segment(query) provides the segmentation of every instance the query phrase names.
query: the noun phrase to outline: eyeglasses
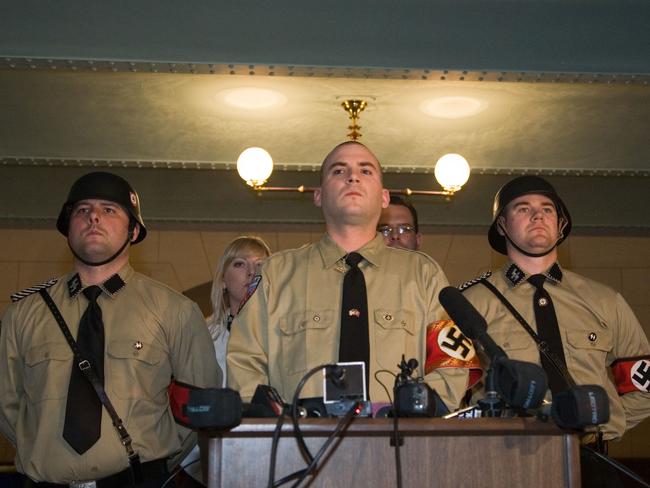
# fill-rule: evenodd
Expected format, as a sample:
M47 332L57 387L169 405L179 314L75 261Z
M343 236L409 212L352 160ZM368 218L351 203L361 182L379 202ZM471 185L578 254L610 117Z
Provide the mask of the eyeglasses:
M395 227L387 226L388 225L378 227L378 231L385 237L390 237L395 231L400 236L410 234L416 232L413 226L406 224L402 224Z

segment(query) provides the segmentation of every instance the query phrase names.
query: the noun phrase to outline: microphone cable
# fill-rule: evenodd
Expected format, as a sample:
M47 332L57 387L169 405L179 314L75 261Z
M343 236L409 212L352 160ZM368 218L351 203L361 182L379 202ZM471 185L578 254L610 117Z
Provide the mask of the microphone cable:
M305 374L298 384L294 393L291 405L292 420L294 429L295 436L301 452L309 465L313 460L313 456L310 451L305 442L299 424L299 420L300 418L298 410L299 396L307 381L316 373L324 369L331 369L339 367L335 364L329 363L328 364L320 365L313 368Z
M183 465L180 463L175 467L164 482L159 488L165 488L170 485L171 481L175 478L186 468L200 462L200 458ZM188 473L186 476L191 477Z
M604 461L641 485L646 488L650 488L650 484L644 480L630 469L626 466L610 457L599 452L591 447L585 445L581 445L580 448L594 455L602 461Z
M290 406L295 438L301 453L305 459L308 465L306 468L292 473L277 481L274 481L277 456L277 449L283 423L283 415L279 417L273 436L269 472L268 488L276 488L294 479L299 478L297 482L291 486L297 486L312 472L317 468L317 464L325 452L327 448L341 431L348 425L352 418L361 411L361 407L359 403L355 403L341 419L332 433L325 442L315 457L313 456L306 443L299 425L300 416L298 410L299 396L307 381L316 373L324 369L330 371L339 367L337 364L328 363L314 367L303 376L297 386Z
M298 424L298 398L301 391L308 379L314 374L327 366L333 366L330 364L325 365L320 365L307 372L301 379L296 388L290 407L296 439L300 451L309 464L314 459L306 445ZM275 488L301 475L304 470L295 472L277 481L274 480L275 476L275 470L277 459L277 451L283 423L284 423L284 410L278 418L272 439L271 453L267 488Z
M343 431L347 427L354 417L360 413L362 409L362 405L360 402L356 402L346 413L341 419L334 430L323 444L306 469L302 470L302 473L296 482L292 486L291 488L297 488L304 479L316 470L318 463L325 453L332 442L336 439L338 434Z
M383 369L375 372L374 376L376 380L382 387L385 391L389 400L391 406L391 410L393 414L393 427L392 440L395 451L395 464L397 488L402 488L402 480L401 457L400 449L401 441L399 434L399 418L395 409L394 403L387 387L378 377L378 373L389 373L395 378L395 382L397 382L399 376L389 370Z
M272 440L270 460L269 467L269 475L268 479L267 488L273 488L274 486L275 471L277 455L277 450L278 446L283 423L284 421L284 416L286 412L286 406L283 406L283 409L279 416L273 433Z

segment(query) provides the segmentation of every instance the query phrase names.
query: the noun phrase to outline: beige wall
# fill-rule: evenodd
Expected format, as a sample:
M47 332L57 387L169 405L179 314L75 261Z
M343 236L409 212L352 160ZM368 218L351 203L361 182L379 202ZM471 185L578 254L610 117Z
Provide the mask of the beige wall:
M247 226L228 225L219 230L203 231L150 231L146 240L132 249L132 263L137 270L182 291L210 281L215 264L226 244L233 238L242 234L254 234L266 239L273 251L295 247L318 239L321 233L320 226L297 227ZM574 236L561 246L560 261L565 267L607 284L623 293L650 337L650 260L650 237ZM65 239L55 231L39 230L0 229L0 312L9 304L9 295L13 292L63 274L69 270L71 262ZM451 283L458 284L503 263L504 258L490 250L483 233L445 233L441 231L428 231L423 237L423 250L439 262L446 272ZM625 438L622 443L614 447L614 453L622 457L650 456L650 421L646 421Z

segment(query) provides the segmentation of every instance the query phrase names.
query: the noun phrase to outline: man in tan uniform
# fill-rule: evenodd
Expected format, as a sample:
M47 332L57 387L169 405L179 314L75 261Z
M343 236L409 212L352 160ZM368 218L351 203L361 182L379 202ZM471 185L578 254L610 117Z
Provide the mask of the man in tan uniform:
M561 347L569 373L578 385L598 384L604 387L609 398L610 420L601 429L603 440L619 439L625 432L650 415L650 348L647 337L633 312L620 294L608 287L560 267L557 261L557 247L571 232L571 218L567 208L553 187L544 179L534 176L521 176L503 186L494 198L493 223L489 231L489 241L493 249L508 256L510 261L497 273L463 285L465 295L486 319L489 333L511 358L540 364L540 354L534 340L501 301L483 282L488 281L508 300L538 334L542 335L542 324L536 322L534 299L536 291L533 275L544 275L544 288L551 299L539 299L539 307L554 307L561 340ZM586 435L585 442L593 441L593 435ZM609 380L610 372L615 381Z
M136 486L159 487L168 474L168 460L189 450L195 440L190 431L176 424L169 407L168 388L172 381L202 387L219 387L221 377L205 322L197 306L177 292L134 271L129 264L129 247L143 240L147 233L140 214L138 196L125 180L111 173L95 172L81 177L73 186L59 216L57 228L67 239L74 258L73 273L17 294L3 317L0 332L0 430L16 447L16 468L29 477L28 486L47 482L65 485L96 480L96 487L130 486L134 470L106 409L98 410L99 436L80 449L65 434L69 414L81 401L79 395L72 394L73 353L39 289L45 288L60 311L72 335L81 344L77 333L82 317L89 306L88 290L95 289L104 329L103 367L98 368L107 395L131 436L134 450L140 457L143 482ZM72 432L72 437L85 434L83 424L79 432Z
M374 402L389 401L384 390L374 377L375 372L384 369L395 372L403 354L418 359L420 366L418 371L452 409L458 406L468 385L468 373L461 361L447 355L425 370L427 325L442 318L443 311L438 301L438 293L448 282L438 264L424 254L386 247L376 228L381 210L388 205L388 193L383 187L380 163L367 147L357 142L348 142L335 147L325 159L321 169L321 187L314 192L314 203L322 209L327 232L317 243L273 254L263 265L259 285L233 322L227 357L229 386L239 390L244 399L250 399L258 384L270 384L286 399L291 399L298 383L308 370L321 364L337 362L339 358L342 291L344 277L349 268L345 261L346 254L356 251L364 258L359 265L366 283L369 344L369 397ZM312 377L303 390L303 397L322 396L322 378ZM466 352L464 343L460 342L446 351L453 355L461 347L462 358L474 357L474 351ZM390 388L394 379L386 373L381 379Z

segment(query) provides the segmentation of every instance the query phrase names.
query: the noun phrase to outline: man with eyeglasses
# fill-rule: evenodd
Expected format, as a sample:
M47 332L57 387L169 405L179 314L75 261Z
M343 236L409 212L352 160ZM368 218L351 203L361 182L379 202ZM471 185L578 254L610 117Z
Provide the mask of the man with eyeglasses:
M399 196L391 195L388 207L382 210L377 230L383 236L387 246L412 250L419 250L421 243L421 235L419 232L417 212L411 203Z

